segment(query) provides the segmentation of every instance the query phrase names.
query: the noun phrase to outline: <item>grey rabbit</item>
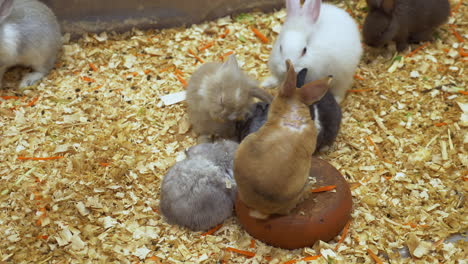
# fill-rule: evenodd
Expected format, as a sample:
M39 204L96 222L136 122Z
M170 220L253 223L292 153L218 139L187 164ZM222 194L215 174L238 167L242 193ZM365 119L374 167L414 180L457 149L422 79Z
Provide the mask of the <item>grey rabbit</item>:
M235 197L236 197L237 189L233 174L233 164L234 154L238 146L236 142L224 140L211 143L203 143L192 147L186 152L187 158L176 163L167 173L164 177L161 188L160 210L169 223L184 226L194 231L200 231L207 230L221 223L227 218L232 216Z
M234 135L234 128L236 120L244 118L254 97L270 103L273 97L265 91L258 87L258 83L245 74L239 66L234 55L230 55L227 61L223 63L213 62L204 64L194 72L189 81L187 89L187 111L189 119L194 131L198 137L198 143L210 142L213 137L217 137L231 139Z
M54 66L58 52L61 46L61 38L60 27L54 14L46 5L36 0L0 0L0 89L3 75L9 67L17 65L32 67L33 71L25 75L21 80L20 87L24 87L32 85L45 76Z
M318 132L317 137L316 152L325 146L329 146L333 144L339 131L342 117L341 108L330 91L328 91L322 99L315 103L309 106L310 113ZM259 102L251 106L251 114L244 120L238 122L236 127L237 131L237 138L240 142L248 135L256 131L266 122L269 105L263 102ZM307 73L307 68L303 68L297 75L297 87L300 87L304 85Z
M371 46L380 46L386 44L392 40L396 41L396 47L398 51L402 51L407 48L408 43L416 43L431 40L434 29L446 21L450 13L450 4L448 0L366 0L369 10L363 26L363 35L365 43Z

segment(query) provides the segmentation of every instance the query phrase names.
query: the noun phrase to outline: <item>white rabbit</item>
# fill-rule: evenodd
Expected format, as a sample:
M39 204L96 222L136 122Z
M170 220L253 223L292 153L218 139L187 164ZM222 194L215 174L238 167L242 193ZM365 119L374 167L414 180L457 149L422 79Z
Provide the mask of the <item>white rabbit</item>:
M21 80L20 87L25 87L33 84L44 77L54 66L57 54L61 44L61 38L60 27L54 14L46 5L36 0L0 0L0 88L3 75L10 66L20 65L32 67L33 71L25 75Z
M320 0L305 0L304 5L300 7L300 0L286 0L287 17L279 35L273 46L268 65L273 75L267 78L261 85L266 88L276 87L283 79L286 71L285 62L289 58L292 62L294 67L298 72L304 68L309 69L305 83L330 75L334 76L331 91L338 103L342 101L347 90L351 87L354 74L362 54L360 35L357 24L347 12L333 5L324 3Z

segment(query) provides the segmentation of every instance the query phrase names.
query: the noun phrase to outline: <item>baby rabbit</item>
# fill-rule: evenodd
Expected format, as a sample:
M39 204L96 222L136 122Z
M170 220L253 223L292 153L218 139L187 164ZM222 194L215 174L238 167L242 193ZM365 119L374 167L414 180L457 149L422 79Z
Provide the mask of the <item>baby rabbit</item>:
M329 146L334 142L339 131L342 117L341 109L329 90L321 100L309 106L309 111L318 133L315 153L325 146ZM236 127L238 140L240 142L248 135L255 132L266 122L269 105L265 103L259 102L252 106L253 109L246 119L239 121ZM305 82L307 72L307 68L303 68L297 75L297 87L302 87Z
M54 66L57 54L61 45L61 37L60 28L56 18L52 11L44 4L36 0L0 0L0 89L3 75L10 66L20 65L32 67L33 71L25 75L21 80L20 87L24 87L32 85L46 75Z
M236 186L233 176L233 156L239 144L232 141L223 140L218 142L201 144L191 147L187 152L187 158L177 163L169 169L163 180L161 187L161 193L160 206L161 212L165 217L169 223L177 224L188 228L195 231L207 230L219 224L232 215L234 202L236 195Z
M254 96L266 102L271 102L272 96L265 91L259 88L257 82L249 78L240 68L234 55L230 55L227 61L223 63L214 62L205 64L193 73L187 88L187 110L190 121L194 130L198 135L198 139L199 143L210 141L212 136L224 138L231 138L234 136L236 120L244 118L252 101Z
M301 8L300 0L286 0L287 17L279 35L273 46L268 65L272 75L263 82L262 87L276 87L285 76L286 69L284 63L285 59L290 59L298 71L304 68L308 69L306 83L329 75L333 75L333 82L330 89L338 104L343 100L347 90L351 87L354 74L362 54L362 48L357 24L347 12L333 5L324 3L320 0L306 0Z
M327 92L331 78L308 83L299 89L296 88L296 75L291 60L286 60L287 67L286 79L280 88L278 94L271 103L266 123L256 132L249 135L241 142L234 158L234 175L237 185L239 198L251 209L250 215L255 218L264 219L273 214L288 214L300 202L304 199L308 189L307 182L311 165L312 154L316 147L317 132L310 114L308 106L321 99Z
M431 35L435 28L446 21L450 13L450 5L448 0L366 0L367 4L369 8L369 12L365 20L363 28L363 35L365 43L371 46L381 46L395 39L397 51L402 51L407 48L408 42L413 43L431 40Z

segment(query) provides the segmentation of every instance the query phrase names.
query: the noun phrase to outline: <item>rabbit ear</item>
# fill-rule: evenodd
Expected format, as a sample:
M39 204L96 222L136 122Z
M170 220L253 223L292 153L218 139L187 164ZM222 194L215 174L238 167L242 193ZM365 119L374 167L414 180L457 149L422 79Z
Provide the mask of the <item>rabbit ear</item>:
M331 75L327 77L327 78L310 82L306 84L299 89L299 93L301 98L303 102L309 105L310 105L320 100L326 93L332 80L332 76Z
M226 67L232 69L239 69L238 63L236 58L234 54L231 54L228 58L228 60L227 61L223 63L223 67Z
M13 0L3 0L5 1L0 0L0 22L7 18L10 14L12 10L13 2Z
M394 9L395 1L393 0L384 0L379 2L382 2L381 5L384 11L389 14L392 13L393 9Z
M302 10L306 17L307 17L312 20L313 24L314 23L318 20L320 14L321 4L322 0L305 0Z
M300 0L286 0L286 4L287 16L297 16L300 12Z
M289 59L287 60L286 61L286 69L287 67L286 77L284 82L280 89L279 94L284 97L289 97L293 95L296 89L296 74L292 63Z

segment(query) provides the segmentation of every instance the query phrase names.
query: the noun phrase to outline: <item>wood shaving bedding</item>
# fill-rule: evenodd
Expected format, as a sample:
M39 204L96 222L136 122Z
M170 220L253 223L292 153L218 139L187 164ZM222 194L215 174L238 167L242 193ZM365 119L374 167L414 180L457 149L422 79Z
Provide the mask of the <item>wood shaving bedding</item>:
M334 241L317 243L313 247L289 251L270 247L259 241L250 246L252 238L240 226L235 217L229 219L211 236L167 224L158 211L160 182L169 167L183 156L184 149L195 144L194 136L190 131L182 98L170 94L184 92L183 83L203 61L219 61L234 51L242 68L254 77L262 79L269 75L266 63L274 40L285 17L285 10L272 13L250 13L184 28L144 31L135 30L122 34L106 33L84 36L76 42L66 42L56 68L39 85L23 90L17 89L21 69L15 69L6 74L0 101L0 220L0 261L9 263L171 263L300 263L317 258L317 263L371 263L376 258L394 263L418 261L426 263L460 263L467 257L466 242L442 243L449 235L466 231L468 226L465 197L468 186L467 116L467 47L453 32L465 39L468 35L466 17L468 6L463 2L453 13L448 23L437 30L435 40L413 53L408 50L396 55L394 47L375 49L366 46L353 88L343 103L343 121L340 134L332 147L320 153L320 157L332 163L352 183L354 208L347 237L334 249L340 235ZM347 6L361 25L365 15L365 0L339 3L341 7ZM397 251L406 245L414 258L402 259ZM252 31L252 27L259 30L262 37Z

